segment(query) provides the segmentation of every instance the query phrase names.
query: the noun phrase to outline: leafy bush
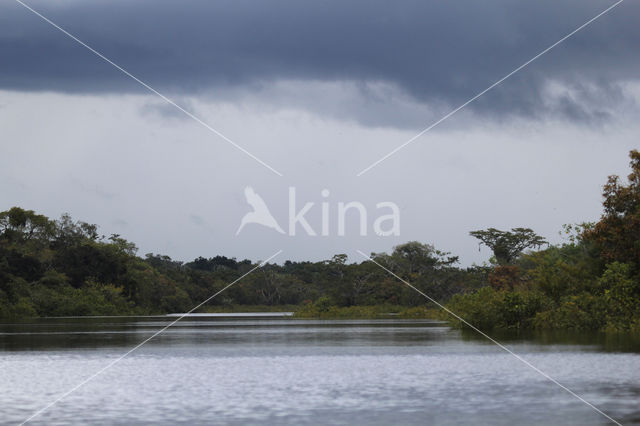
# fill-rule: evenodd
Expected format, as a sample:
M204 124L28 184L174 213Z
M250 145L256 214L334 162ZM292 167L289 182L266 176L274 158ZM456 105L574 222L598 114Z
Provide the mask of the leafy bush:
M606 304L607 322L607 329L622 330L631 328L633 323L638 323L640 319L640 283L637 279L635 281L631 276L631 265L623 263L615 262L606 266L607 268L599 281L601 286L605 289L604 294L604 303Z
M515 291L497 290L491 287L484 287L475 292L454 296L447 305L449 309L469 323L481 330L486 331L496 328L530 328L532 321L536 314L548 304L547 298L539 292L522 290ZM460 327L465 327L464 323L454 317L450 317L453 323Z
M586 293L578 295L566 297L560 304L551 309L540 312L536 315L533 321L533 326L538 329L555 329L578 330L598 330L604 327L606 320L604 306L602 298Z

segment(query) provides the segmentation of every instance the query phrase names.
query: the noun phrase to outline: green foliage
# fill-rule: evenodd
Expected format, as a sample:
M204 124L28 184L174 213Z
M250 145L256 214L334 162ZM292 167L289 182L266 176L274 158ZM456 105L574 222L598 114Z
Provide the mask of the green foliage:
M533 291L514 291L498 290L491 287L485 287L475 292L454 296L446 307L470 324L484 331L488 331L494 328L515 329L522 329L531 328L533 319L538 311L542 309L548 302L544 294ZM460 327L467 327L467 324L452 316L450 320Z
M163 296L160 301L160 307L161 311L165 312L169 312L180 313L186 312L192 308L194 304L193 303L186 292L180 288L175 288L175 290L170 294Z
M637 198L640 179L640 167L628 187L612 183L608 189L603 219L599 223L564 226L569 243L523 254L524 249L547 243L528 228L515 228L510 231L491 229L470 233L494 251L496 262L491 266L455 267L458 258L429 245L414 241L396 246L391 253L372 253L373 262L349 263L345 253L320 262L286 262L282 265L269 264L250 274L201 309L211 311L246 310L241 306L270 310L297 307L295 316L305 318L372 318L393 316L404 318L444 318L461 327L464 323L436 308L423 295L441 303L481 330L502 329L556 329L621 331L640 328L640 267L632 248L640 244L635 236ZM137 256L137 246L115 234L107 238L98 234L97 227L64 215L58 220L51 220L32 211L15 207L0 214L0 317L150 314L185 312L222 289L255 266L251 261L217 256L185 263L160 255L148 254L143 258ZM414 290L396 278L412 283Z
M607 320L607 328L613 330L626 330L637 326L640 321L640 285L638 280L632 278L631 273L632 267L628 264L615 262L608 265L607 268L599 281L602 288L604 288L604 299L606 308Z
M307 304L301 307L294 312L294 316L298 318L323 318L328 319L387 318L391 317L402 318L434 318L435 314L432 310L425 307L416 307L407 309L401 306L388 304L364 306L357 306L339 307L331 304L330 298L319 298L316 302Z
M19 292L25 295L18 296L12 304L4 291L0 293L0 312L2 317L66 316L99 315L113 315L133 313L132 305L122 296L122 289L109 285L99 285L92 282L82 289L77 289L65 284L54 288L40 283L29 284L18 281L13 284L24 287Z
M640 328L640 287L638 277L633 275L631 265L615 262L608 265L603 274L599 274L599 259L593 257L585 241L551 248L524 256L519 263L527 278L526 283L513 290L498 290L486 287L474 292L454 296L447 306L470 323L483 330L495 328L520 328L621 331ZM453 322L463 327L459 320Z
M410 319L439 319L441 316L440 311L431 307L425 306L419 306L413 307L400 309L397 313L397 318Z
M530 285L536 288L555 301L559 301L562 297L572 294L577 294L584 291L599 292L599 288L597 284L597 277L598 271L597 262L582 245L569 244L558 247L551 247L546 250L530 254L521 260L521 266L530 280Z
M605 325L605 319L603 302L601 298L588 293L583 293L576 295L570 295L564 298L553 306L553 308L538 313L533 322L534 327L538 329L590 330L601 330Z
M275 305L271 306L265 305L238 305L231 304L227 305L206 306L200 311L208 313L227 313L250 312L252 313L293 312L301 308L299 305Z
M482 330L489 330L496 326L500 326L497 323L499 316L499 310L501 302L502 293L490 287L484 287L475 292L467 294L454 296L446 307L469 323ZM460 328L465 324L461 322L455 317L446 317Z
M640 271L640 152L636 150L629 152L631 172L626 185L620 182L620 178L614 175L610 176L603 189L603 202L604 212L599 222L584 232L583 239L592 242L599 252L599 256L607 263L618 262L630 264L636 273Z
M306 306L312 307L314 311L321 313L328 312L331 307L332 307L330 299L324 296L319 298L312 304Z
M470 232L470 235L480 240L480 242L488 247L493 251L496 261L500 265L507 265L512 263L525 249L533 247L537 248L548 243L544 238L538 235L530 228L514 228L510 231L502 231L494 228L490 228L486 230L479 230Z

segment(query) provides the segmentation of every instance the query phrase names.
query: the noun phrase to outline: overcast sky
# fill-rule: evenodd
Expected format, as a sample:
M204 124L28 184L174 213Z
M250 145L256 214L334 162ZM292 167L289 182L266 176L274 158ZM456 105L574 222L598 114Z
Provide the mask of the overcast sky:
M262 260L282 248L280 260L324 260L339 252L359 261L355 251L388 251L396 244L415 239L461 256L462 265L485 262L491 253L479 247L468 231L484 228L530 227L555 243L562 224L596 220L601 213L601 188L608 174L627 175L628 151L637 147L640 134L640 3L627 0L359 178L357 173L610 6L612 1L588 0L519 2L511 0L405 1L125 1L103 0L26 1L32 7L283 174L278 176L19 4L10 0L0 3L0 210L17 205L54 217L68 211L74 218L98 224L103 234L118 233L139 245L141 255L154 251L180 260L223 255ZM287 228L289 187L296 187L298 208L306 202L315 202L306 218L318 233L321 229L321 201L329 203L330 236L282 235L254 223L235 236L242 217L251 210L243 193L247 185L260 194L281 226ZM337 237L337 203L357 200L367 207L369 237L359 237L355 214L347 223L347 236ZM400 206L400 236L379 238L372 231L373 220L382 213L374 205L389 200Z

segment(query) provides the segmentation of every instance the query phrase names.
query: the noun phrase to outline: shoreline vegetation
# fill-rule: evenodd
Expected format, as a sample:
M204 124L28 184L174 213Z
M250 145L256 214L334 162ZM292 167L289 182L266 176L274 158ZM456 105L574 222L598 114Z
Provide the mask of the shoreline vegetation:
M411 319L432 319L436 320L442 318L435 309L424 306L409 307L396 305L383 305L355 306L343 307L331 305L331 301L327 298L321 298L314 303L310 303L300 307L294 311L293 318L318 319L379 319L388 318Z
M565 243L551 245L529 228L515 228L505 231L493 228L471 231L470 235L492 250L493 256L488 263L464 268L457 266L458 257L427 244L413 241L394 247L391 253L372 253L371 258L481 330L564 330L613 332L640 331L640 152L631 150L631 172L626 183L611 175L603 188L603 214L598 222L564 226ZM100 235L96 225L74 220L67 214L56 220L19 207L0 212L0 319L64 316L123 315L149 315L186 312L256 266L252 261L218 256L183 262L153 253L138 257L136 245L115 234L108 236ZM197 311L211 313L292 311L295 318L427 318L447 321L455 327L464 328L460 322L372 262L348 263L347 254L337 254L328 260L317 262L300 261L268 264L244 278Z

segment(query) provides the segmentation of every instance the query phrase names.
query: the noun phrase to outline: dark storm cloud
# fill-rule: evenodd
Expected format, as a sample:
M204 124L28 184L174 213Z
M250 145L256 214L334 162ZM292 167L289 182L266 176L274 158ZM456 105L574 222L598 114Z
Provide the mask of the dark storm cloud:
M222 88L259 86L281 80L351 81L356 82L381 81L398 87L419 101L442 105L457 105L480 91L613 3L597 0L516 2L511 0L399 1L243 1L97 0L99 1L30 2L35 9L158 89L183 94L202 93L215 96ZM640 2L627 1L474 104L475 110L496 115L507 113L535 117L551 108L572 120L584 121L607 117L608 111L584 103L595 98L614 105L626 96L616 83L639 78ZM0 88L19 90L50 90L68 92L139 92L141 87L13 1L5 1L0 7ZM553 108L543 98L544 83L553 80L565 85L578 95L557 98Z

